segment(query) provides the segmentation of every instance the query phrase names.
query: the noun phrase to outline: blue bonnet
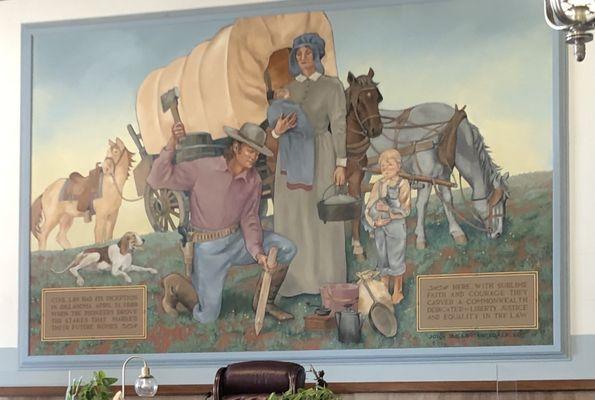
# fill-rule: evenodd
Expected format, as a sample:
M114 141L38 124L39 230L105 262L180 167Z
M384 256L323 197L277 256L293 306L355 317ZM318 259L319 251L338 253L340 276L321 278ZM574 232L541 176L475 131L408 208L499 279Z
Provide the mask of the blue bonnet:
M299 36L294 39L289 59L289 63L290 71L293 77L300 76L301 72L296 58L297 50L301 47L307 46L312 50L316 71L324 75L324 68L321 61L325 54L325 40L316 33L306 33Z

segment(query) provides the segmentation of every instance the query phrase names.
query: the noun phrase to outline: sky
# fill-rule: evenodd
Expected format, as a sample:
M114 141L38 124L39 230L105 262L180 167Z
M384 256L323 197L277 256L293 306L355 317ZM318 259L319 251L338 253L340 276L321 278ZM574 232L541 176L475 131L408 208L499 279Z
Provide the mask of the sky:
M552 169L552 33L543 20L541 0L446 0L349 10L331 11L327 13L333 29L339 75L345 86L348 70L359 76L372 67L384 98L383 109L402 109L419 103L440 101L452 105L465 105L469 120L479 128L496 162L512 175ZM141 20L135 23L101 24L80 24L44 30L35 35L33 54L32 142L32 198L36 197L52 182L76 170L85 173L105 157L108 140L119 136L131 150L137 151L126 131L127 123L137 127L135 111L136 91L149 72L187 54L199 43L212 37L223 27L232 23L234 19L232 15L214 20L194 20L190 17L174 21ZM116 237L130 229L145 233L151 232L142 202L122 204L115 232ZM77 220L69 235L75 246L91 243L93 225ZM129 179L124 192L129 197L135 197L134 183ZM50 250L59 248L52 238L49 243Z

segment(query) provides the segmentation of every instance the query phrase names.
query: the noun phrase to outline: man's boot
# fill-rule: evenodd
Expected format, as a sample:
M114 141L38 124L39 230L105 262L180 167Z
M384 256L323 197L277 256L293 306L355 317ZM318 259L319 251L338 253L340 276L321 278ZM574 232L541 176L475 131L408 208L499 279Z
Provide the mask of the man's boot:
M266 307L266 313L281 321L289 320L294 318L292 314L286 312L273 303L286 276L289 266L279 264L273 272L272 275L271 284ZM260 294L260 290L263 278L264 272L261 272L253 299L253 309L256 313Z

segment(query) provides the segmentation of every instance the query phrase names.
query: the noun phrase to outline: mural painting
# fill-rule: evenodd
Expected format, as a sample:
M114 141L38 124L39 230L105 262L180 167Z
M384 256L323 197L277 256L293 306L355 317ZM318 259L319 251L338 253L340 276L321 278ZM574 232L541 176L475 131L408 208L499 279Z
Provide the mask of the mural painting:
M458 1L242 17L211 21L73 28L37 34L33 50L30 252L30 354L190 353L283 350L378 349L551 345L553 341L552 206L552 46L537 0L514 5L524 17L503 31L494 22L512 2ZM47 338L42 325L55 317L53 327L81 331L120 322L143 324L144 338ZM121 295L98 296L44 305L44 289L122 287ZM146 286L146 311L131 319L122 309L140 304L125 295L129 285ZM423 303L424 318L461 321L425 330L419 315ZM450 277L445 285L418 285L418 276ZM413 23L421 18L433 20L421 31ZM525 272L534 280L515 280L514 273ZM443 18L464 10L471 18ZM525 326L513 323L516 317L535 321ZM535 39L528 49L520 38ZM482 318L491 323L465 323Z

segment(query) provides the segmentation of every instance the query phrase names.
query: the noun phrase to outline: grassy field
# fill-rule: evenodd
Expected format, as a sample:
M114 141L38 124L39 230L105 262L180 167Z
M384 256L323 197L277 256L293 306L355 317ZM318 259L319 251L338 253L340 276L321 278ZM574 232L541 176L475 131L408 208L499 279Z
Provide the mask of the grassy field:
M148 339L143 341L135 340L44 342L40 341L40 300L42 288L76 286L74 279L70 274L57 275L49 269L62 270L80 250L54 251L38 251L31 254L30 355L229 351L290 350L364 348L406 348L511 345L540 345L553 343L552 316L552 188L551 171L512 176L509 181L511 196L507 205L507 214L503 236L496 240L489 240L481 233L463 226L469 240L466 246L456 246L449 234L446 219L436 199L432 197L426 222L427 250L416 250L413 235L415 224L415 210L408 219L407 270L404 280L405 299L395 308L400 330L394 338L386 338L373 331L367 321L362 327L362 343L349 345L338 342L336 329L318 333L304 331L304 316L313 312L312 304L320 304L320 296L304 295L288 299L281 298L277 302L296 316L291 322L279 323L267 316L262 333L256 338L251 302L259 271L258 266L234 267L228 275L223 295L223 307L219 320L209 324L197 324L187 312L174 319L163 312L160 303L162 297L159 278L173 272L184 272L177 233L155 233L146 235L145 250L134 254L134 264L156 268L161 272L157 275L130 273L134 284L146 284L148 293ZM539 270L539 330L450 333L417 333L416 328L415 301L415 276L422 274L507 271L528 271ZM348 278L354 283L356 272L375 266L375 248L364 233L362 240L368 256L367 262L358 262L348 254ZM122 285L123 281L106 273L83 272L87 286ZM351 250L350 237L346 237L347 249ZM459 193L454 194L455 199L460 199Z

